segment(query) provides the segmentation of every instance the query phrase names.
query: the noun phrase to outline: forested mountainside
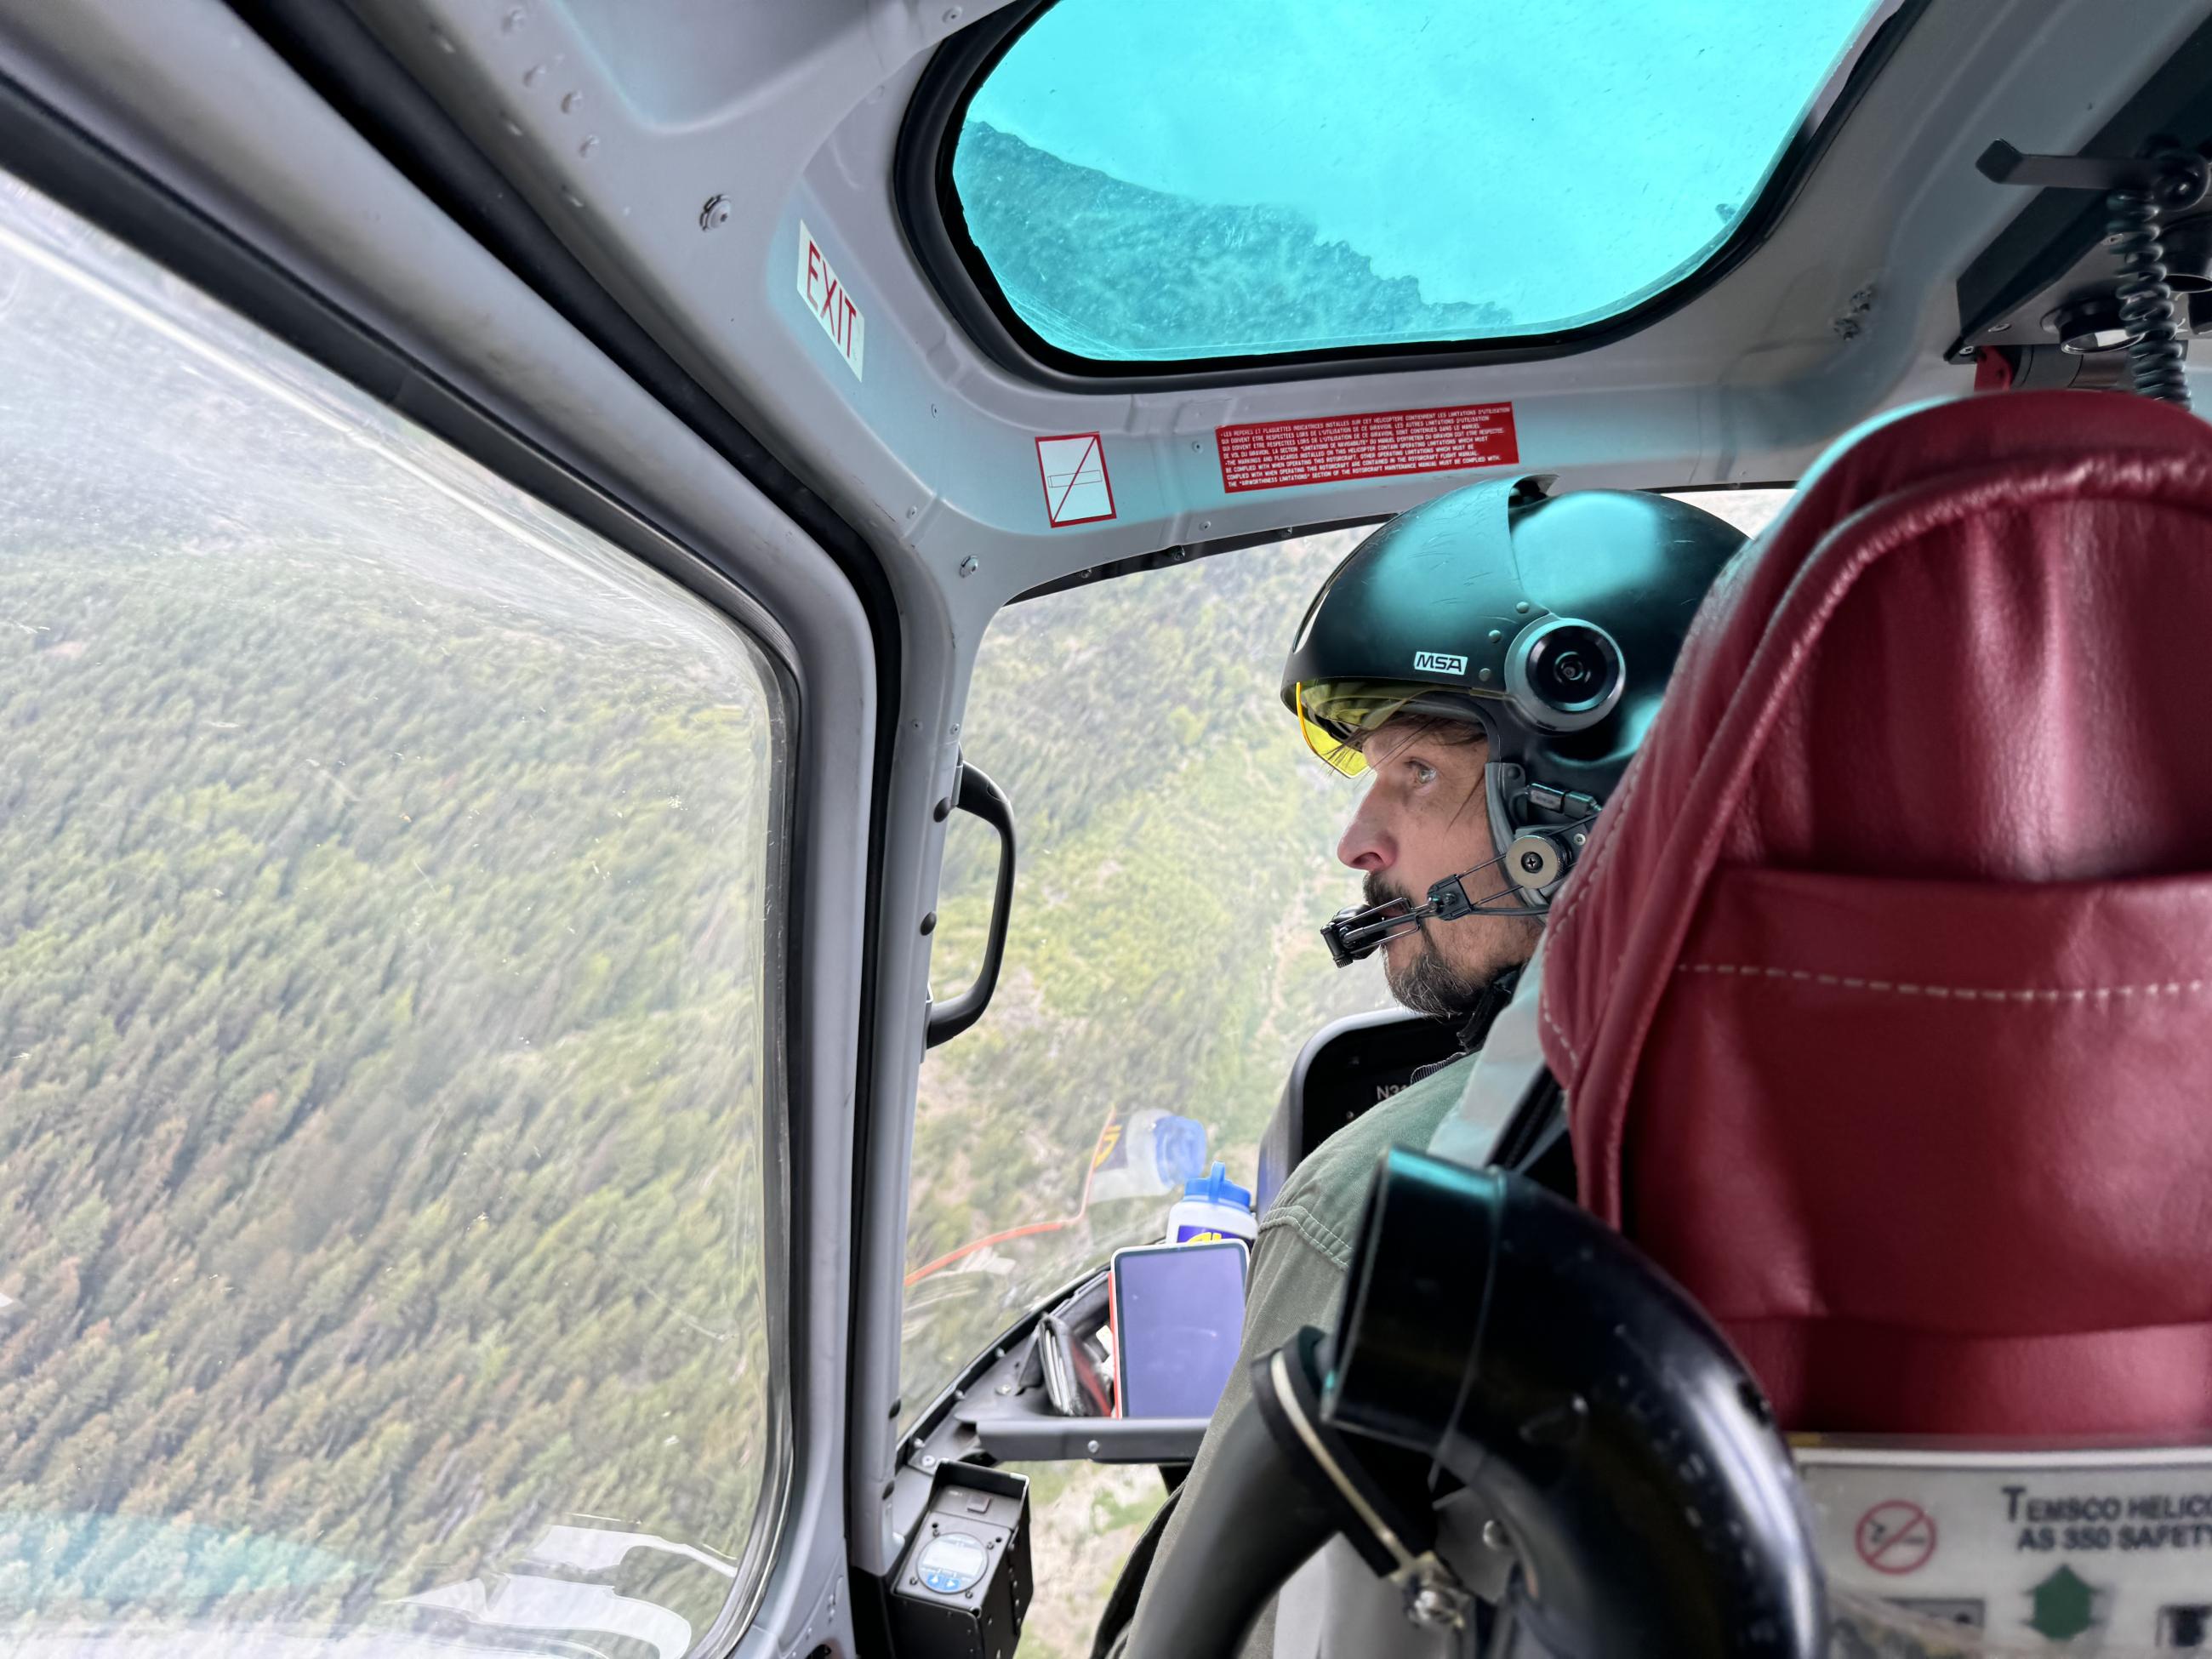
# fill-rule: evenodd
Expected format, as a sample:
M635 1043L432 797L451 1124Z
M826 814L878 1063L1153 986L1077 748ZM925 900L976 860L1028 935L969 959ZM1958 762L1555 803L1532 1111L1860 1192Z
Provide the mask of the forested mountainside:
M726 1598L775 1446L764 956L781 718L749 652L726 623L142 265L100 251L82 228L16 192L0 196L0 444L9 456L0 526L0 1649L45 1650L127 1627L174 1654L244 1651L246 1624L307 1632L513 1623L532 1583L562 1593L593 1650L638 1659L704 1633ZM597 1547L617 1562L582 1584L555 1582ZM431 1592L453 1611L401 1605Z
M761 1158L759 985L744 934L757 928L761 893L724 848L766 842L767 710L733 684L636 638L617 652L582 651L416 590L402 599L335 561L290 557L44 555L18 545L0 563L0 1608L52 1621L118 1611L348 1621L376 1602L513 1564L571 1510L734 1554L755 1504L767 1433ZM702 1630L728 1589L722 1575L645 1551L631 1565Z
M969 231L1010 299L1056 344L1082 355L1105 357L1218 354L1220 341L1246 339L1255 316L1279 319L1285 345L1479 337L1506 331L1513 318L1498 304L1425 301L1414 278L1379 276L1368 258L1341 241L1324 241L1306 216L1277 205L1222 206L1189 201L1064 161L980 119L963 125L954 160L954 179ZM1159 279L1167 270L1182 273L1172 283Z

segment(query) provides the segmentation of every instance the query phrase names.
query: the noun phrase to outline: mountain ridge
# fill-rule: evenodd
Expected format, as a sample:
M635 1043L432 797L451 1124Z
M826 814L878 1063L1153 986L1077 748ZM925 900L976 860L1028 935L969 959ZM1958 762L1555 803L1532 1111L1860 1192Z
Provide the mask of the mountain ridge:
M1054 344L1079 355L1109 360L1206 356L1395 342L1481 337L1508 331L1515 320L1507 308L1492 302L1428 302L1415 277L1380 276L1369 258L1342 240L1324 240L1310 216L1282 205L1223 206L1196 203L1063 160L984 121L971 118L961 129L953 178L969 233L1015 311ZM1164 283L1162 273L1180 269L1186 279Z

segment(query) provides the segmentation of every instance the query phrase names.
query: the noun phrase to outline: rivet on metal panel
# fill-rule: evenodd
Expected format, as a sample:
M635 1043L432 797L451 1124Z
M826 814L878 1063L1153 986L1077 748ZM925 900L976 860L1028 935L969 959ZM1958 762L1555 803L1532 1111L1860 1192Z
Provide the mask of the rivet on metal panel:
M980 568L979 560L971 556L963 561L958 568L959 574L963 578L974 575Z
M563 186L561 193L562 199L573 209L581 210L584 205L582 199L574 190Z
M573 89L563 94L560 106L563 113L573 113L584 102L584 95L580 89Z
M1089 1455L1096 1455L1101 1449L1100 1443L1096 1439L1086 1440L1086 1450Z
M943 21L949 25L957 22L963 15L962 9L957 5L947 9L943 15Z
M526 21L526 14L521 7L516 7L506 11L501 21L502 31L513 33L523 27Z
M522 83L527 88L534 88L542 83L547 73L546 65L541 63L534 64L526 70L522 76Z
M726 196L719 193L709 198L703 205L699 215L699 222L702 230L712 230L727 223L732 216L732 210Z
M579 146L579 156L586 159L592 156L598 149L600 142L598 137L594 135L586 137Z

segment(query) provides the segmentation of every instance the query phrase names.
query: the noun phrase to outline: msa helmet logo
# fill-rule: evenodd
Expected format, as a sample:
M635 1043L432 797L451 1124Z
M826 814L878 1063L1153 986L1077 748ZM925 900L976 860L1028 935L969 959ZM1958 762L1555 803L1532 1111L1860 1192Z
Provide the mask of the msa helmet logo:
M1415 654L1413 665L1416 672L1436 672L1463 676L1467 671L1468 660L1467 657L1423 650Z

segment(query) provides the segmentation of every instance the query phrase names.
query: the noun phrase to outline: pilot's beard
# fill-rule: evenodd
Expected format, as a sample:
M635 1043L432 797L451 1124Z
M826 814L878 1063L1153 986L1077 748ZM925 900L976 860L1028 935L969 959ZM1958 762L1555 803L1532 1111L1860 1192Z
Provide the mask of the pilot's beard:
M1408 1010L1433 1018L1457 1022L1471 1016L1504 967L1496 966L1475 975L1446 962L1428 923L1423 921L1410 960L1400 960L1406 945L1395 940L1383 951L1386 981L1393 996ZM1407 896L1393 890L1371 872L1364 884L1365 902L1373 905Z
M1467 1018L1474 1012L1496 975L1472 975L1445 963L1425 928L1419 937L1419 948L1402 967L1388 955L1385 958L1386 981L1394 997L1407 1009L1429 1017L1455 1022Z

